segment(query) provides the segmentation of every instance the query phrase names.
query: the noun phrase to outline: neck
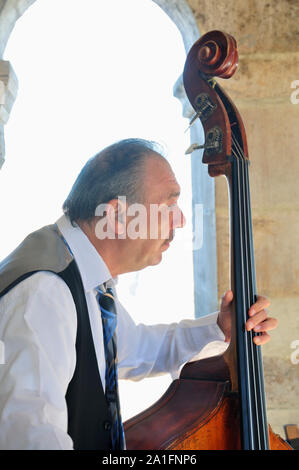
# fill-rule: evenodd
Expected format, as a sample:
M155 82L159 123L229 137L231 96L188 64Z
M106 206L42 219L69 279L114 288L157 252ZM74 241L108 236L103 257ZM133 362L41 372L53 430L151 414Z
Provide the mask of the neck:
M117 239L102 239L97 238L95 230L95 226L96 222L93 221L89 223L84 221L75 221L95 248L98 253L103 259L113 278L121 274L132 271L129 267L128 263L124 262L126 259L126 252L127 252L125 240Z

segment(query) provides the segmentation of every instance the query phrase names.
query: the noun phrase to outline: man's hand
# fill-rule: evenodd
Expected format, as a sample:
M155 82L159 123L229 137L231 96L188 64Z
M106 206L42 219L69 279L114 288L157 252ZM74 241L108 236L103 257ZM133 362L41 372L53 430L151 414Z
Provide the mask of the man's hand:
M249 314L249 318L246 323L246 327L247 331L253 330L253 331L261 334L253 337L254 344L261 345L266 343L270 340L270 336L267 331L275 329L278 323L277 319L269 317L266 309L271 305L268 299L262 296L258 296L257 302L250 307L248 314ZM231 305L233 298L233 292L230 290L223 295L220 310L217 321L218 325L225 335L225 342L229 342L231 337Z

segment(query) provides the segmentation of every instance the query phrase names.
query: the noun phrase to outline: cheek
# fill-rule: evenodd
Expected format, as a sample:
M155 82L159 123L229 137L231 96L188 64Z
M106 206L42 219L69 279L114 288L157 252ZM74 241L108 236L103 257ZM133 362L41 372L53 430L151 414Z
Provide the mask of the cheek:
M180 223L182 217L182 213L179 208L178 208L173 211L169 211L169 207L161 205L154 208L150 213L150 215L147 219L147 230L146 228L147 236L147 240L154 242L158 240L164 240L168 238L171 231L176 226Z
M148 242L154 244L154 242L160 239L161 239L161 234L162 226L163 222L161 214L154 211L148 219L147 224L147 238Z
M156 224L158 235L156 238L164 240L168 238L173 225L173 216L168 207L160 209L158 220Z
M158 251L160 246L161 246L161 240L157 239L147 239L145 240L139 240L138 249L139 257L142 258L147 259L145 258L150 257ZM135 248L137 248L136 245ZM137 249L136 252L137 254Z

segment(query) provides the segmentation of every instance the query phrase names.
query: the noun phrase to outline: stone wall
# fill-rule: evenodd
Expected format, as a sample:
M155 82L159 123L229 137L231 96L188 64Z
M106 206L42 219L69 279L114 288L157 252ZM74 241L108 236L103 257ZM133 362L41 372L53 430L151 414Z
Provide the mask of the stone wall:
M269 421L274 429L284 437L283 424L299 423L299 364L294 364L294 346L299 348L299 188L299 143L298 139L299 107L295 93L291 102L291 95L296 90L290 86L297 79L299 88L299 2L295 0L252 0L246 1L224 0L188 0L202 34L212 29L220 29L233 35L237 39L240 58L238 71L230 80L218 80L235 102L242 116L247 134L251 164L250 173L253 222L258 292L271 298L270 310L279 321L279 327L272 334L272 341L263 347L263 351ZM227 190L225 178L216 178L216 208L218 275L218 291L221 296L229 284L229 247Z

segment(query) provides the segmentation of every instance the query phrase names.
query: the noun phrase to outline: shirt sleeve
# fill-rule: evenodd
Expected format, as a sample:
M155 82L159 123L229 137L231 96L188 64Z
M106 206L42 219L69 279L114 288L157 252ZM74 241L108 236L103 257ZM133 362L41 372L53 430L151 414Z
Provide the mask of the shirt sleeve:
M167 373L171 374L173 378L177 378L183 365L199 354L204 348L214 342L220 343L220 349L224 349L228 346L224 341L224 335L216 323L218 312L198 319L193 319L183 320L178 323L150 325L141 324L136 324L122 305L118 303L118 375L120 379L124 379L139 380L146 377L152 377Z
M1 420L0 449L68 450L73 449L73 441L67 433L67 408L65 396L68 385L74 372L76 357L75 343L77 324L76 309L70 292L64 281L51 272L38 272L17 285L0 300L0 338L4 345L4 363L0 365L0 414Z

